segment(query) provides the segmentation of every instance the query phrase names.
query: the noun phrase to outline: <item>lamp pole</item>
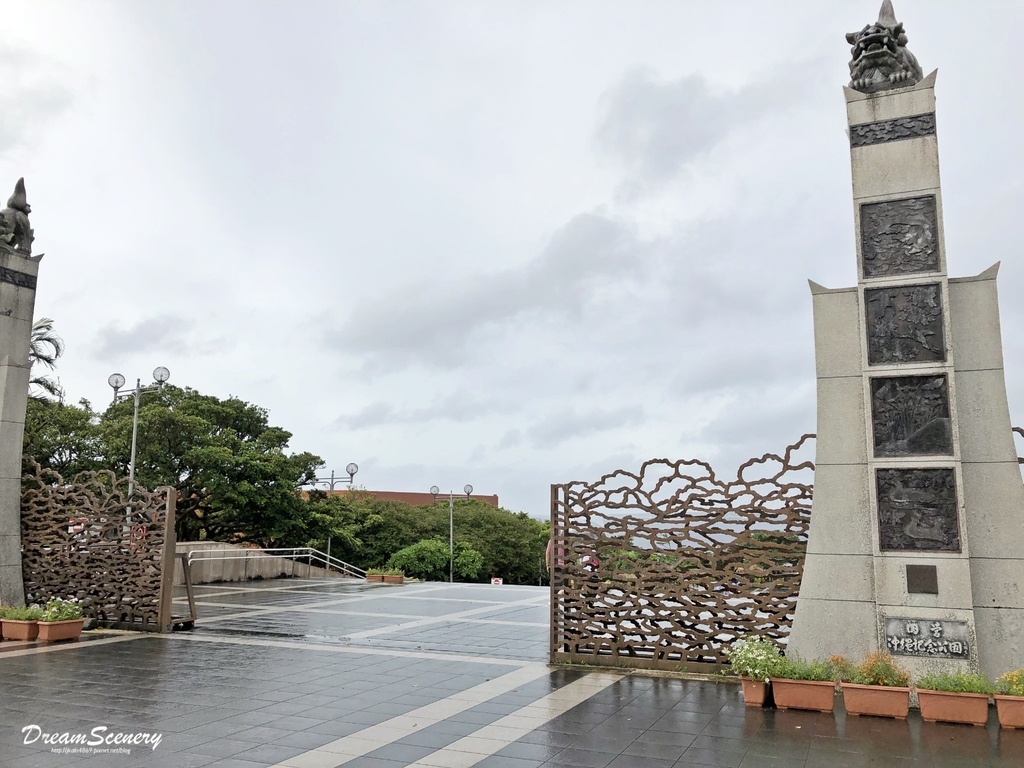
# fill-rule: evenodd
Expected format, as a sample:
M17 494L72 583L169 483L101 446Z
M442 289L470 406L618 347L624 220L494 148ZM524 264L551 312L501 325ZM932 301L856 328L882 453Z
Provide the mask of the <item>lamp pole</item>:
M453 555L454 533L453 519L454 501L454 495L450 490L449 497L450 534L449 543L449 582L453 584L453 565L454 559ZM439 487L435 485L430 487L430 491L436 502L436 497L440 492ZM468 499L473 490L473 486L468 484L462 488Z
M137 438L140 398L143 392L162 390L170 375L169 370L165 367L161 366L154 369L153 373L154 383L143 387L139 378L134 389L122 393L118 392L125 384L125 377L119 373L115 373L108 377L108 383L114 391L114 402L121 398L133 397L134 401L132 437L130 455L128 496L130 501L134 491L136 456ZM129 506L128 515L130 520L133 509Z
M334 470L331 470L330 478L317 478L311 483L312 485L323 484L328 486L330 491L333 492L337 483L345 482L340 476L336 479ZM356 463L350 462L345 468L348 478L347 482L350 488L354 480L354 475L358 472L359 468Z

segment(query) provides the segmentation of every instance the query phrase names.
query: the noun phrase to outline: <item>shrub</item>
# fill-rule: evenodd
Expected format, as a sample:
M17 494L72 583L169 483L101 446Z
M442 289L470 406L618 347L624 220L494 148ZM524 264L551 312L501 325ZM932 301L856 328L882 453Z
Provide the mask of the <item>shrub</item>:
M852 682L853 678L856 673L856 666L846 656L839 654L829 656L827 662L832 670L833 678L836 682Z
M994 685L983 675L978 673L951 672L949 673L935 673L923 676L915 684L919 690L930 690L946 692L987 694L995 693Z
M725 652L730 660L733 671L738 675L765 682L774 676L783 658L779 647L769 639L760 636L756 636L748 639L741 639L734 642Z
M19 607L5 608L0 611L0 619L16 621L37 621L41 619L43 615L43 611L37 606L31 606L29 607Z
M805 661L796 657L787 657L782 659L773 676L777 678L812 681L834 681L834 672L832 667L828 662L819 660Z
M53 598L46 603L42 612L42 616L40 620L50 622L81 619L82 615L81 607L77 599L65 600L58 598Z
M905 687L909 685L910 676L909 672L898 664L890 653L883 651L876 651L867 653L862 661L853 668L853 674L845 681L857 684L893 687Z
M1017 670L1005 673L996 680L997 689L1000 694L1014 696L1024 697L1024 667Z

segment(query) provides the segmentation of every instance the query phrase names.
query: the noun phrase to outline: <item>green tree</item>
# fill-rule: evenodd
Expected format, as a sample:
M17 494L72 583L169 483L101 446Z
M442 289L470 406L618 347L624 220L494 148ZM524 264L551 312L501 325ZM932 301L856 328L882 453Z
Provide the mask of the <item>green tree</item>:
M269 425L267 411L232 396L224 400L186 388L167 386L155 393L144 395L139 413L135 479L144 487L173 486L179 491L176 527L179 540L208 539L226 541L249 541L263 546L305 543L312 511L299 494L300 486L311 481L323 460L310 453L286 454L291 433ZM128 399L112 404L102 416L100 430L104 441L106 463L120 473L127 474L130 455L133 403Z
M400 570L410 577L433 581L447 581L449 574L449 543L438 539L430 539L417 542L394 553L386 563L386 568ZM452 560L452 569L455 577L460 581L477 579L483 560L481 554L464 543L457 543L454 548L454 556Z
M38 364L52 371L66 348L63 339L54 332L52 318L43 317L33 323L30 340L29 357L30 368ZM30 398L36 400L46 400L52 397L62 399L64 393L58 382L47 376L37 373L30 380Z
M55 470L67 479L82 471L100 469L105 466L102 441L97 422L99 417L93 411L88 401L82 400L78 406L66 404L60 402L33 398L27 404L23 445L23 472L30 472L33 459L45 469Z

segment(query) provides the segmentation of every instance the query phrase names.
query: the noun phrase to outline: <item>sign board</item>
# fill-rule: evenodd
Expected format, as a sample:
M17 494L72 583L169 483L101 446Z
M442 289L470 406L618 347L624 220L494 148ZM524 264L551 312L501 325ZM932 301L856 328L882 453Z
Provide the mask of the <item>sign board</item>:
M491 578L491 584L494 585L502 585L503 583L503 578L496 577L492 577L494 578Z
M895 617L887 617L885 621L886 649L891 653L897 655L958 659L970 659L969 631L967 621L932 620Z

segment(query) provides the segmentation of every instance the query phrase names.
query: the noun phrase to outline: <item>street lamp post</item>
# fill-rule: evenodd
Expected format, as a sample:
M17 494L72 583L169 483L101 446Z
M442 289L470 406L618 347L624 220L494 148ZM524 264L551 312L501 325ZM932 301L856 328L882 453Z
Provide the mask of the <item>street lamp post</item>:
M141 383L141 379L137 379L137 383L134 389L122 393L118 393L125 383L125 377L119 373L112 374L108 379L108 383L114 391L114 402L121 398L133 397L134 401L132 437L129 470L129 479L128 496L130 501L134 491L135 469L139 408L141 394L148 391L157 391L162 390L170 375L169 370L165 367L161 366L154 369L153 373L154 383L143 387ZM130 520L133 509L129 506L128 515Z
M312 485L323 484L328 486L330 491L334 491L336 483L341 483L346 481L340 477L336 479L334 470L332 470L329 478L317 478L311 483ZM345 468L348 478L347 482L350 487L353 483L354 475L358 472L359 468L356 463L350 462Z
M453 565L454 559L453 555L454 533L453 519L454 499L453 492L450 491L449 496L450 529L449 550L449 582L453 584ZM436 497L440 492L439 487L435 485L430 487L430 491L436 502ZM462 489L468 498L471 494L473 490L473 486L468 484Z

